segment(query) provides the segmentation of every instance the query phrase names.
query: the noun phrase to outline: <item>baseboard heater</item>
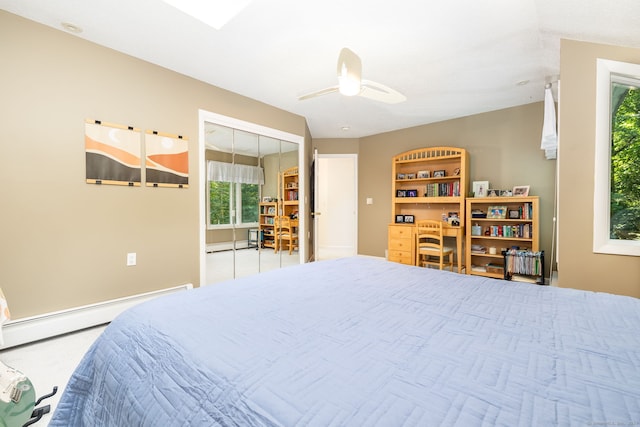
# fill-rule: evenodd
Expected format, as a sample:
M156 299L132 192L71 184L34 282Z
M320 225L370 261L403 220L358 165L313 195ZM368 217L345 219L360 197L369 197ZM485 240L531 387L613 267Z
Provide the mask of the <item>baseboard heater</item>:
M233 242L223 242L208 244L206 246L206 252L208 253L221 252L231 250L235 248L238 249L244 249L249 248L249 244L248 240L239 240L235 242L235 247Z
M2 326L2 331L4 342L0 349L4 349L44 339L108 323L125 310L140 303L160 296L191 289L193 285L189 283L173 287L92 304L44 314L9 321Z

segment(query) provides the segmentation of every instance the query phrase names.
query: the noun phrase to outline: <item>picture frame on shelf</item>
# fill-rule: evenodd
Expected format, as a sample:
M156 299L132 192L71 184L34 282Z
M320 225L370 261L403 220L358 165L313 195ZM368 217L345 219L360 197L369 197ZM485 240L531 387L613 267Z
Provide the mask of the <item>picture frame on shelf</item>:
M507 207L505 206L488 206L487 218L492 219L505 219L506 217L507 211Z
M446 174L445 170L435 170L433 174L433 176L434 178L439 177L445 177L446 175Z
M402 180L406 179L406 177L404 173L398 173L397 176L397 180Z
M416 174L414 173L409 173L407 174L406 175L406 179L414 179L416 178Z
M520 196L521 197L526 197L530 194L529 193L530 186L526 185L528 186L514 186L513 189L513 196L516 197Z
M448 215L447 221L450 226L460 226L460 222L459 213L457 212L449 212Z
M406 190L406 197L418 197L418 190L416 189L408 189L410 190Z
M417 174L417 178L420 179L425 179L430 178L430 171L426 170L422 171L418 171Z
M520 219L520 211L516 209L509 209L508 214L508 218L511 219Z
M404 215L395 215L395 223L404 223Z
M404 215L403 222L405 223L412 224L415 222L415 218L414 215Z
M472 190L475 198L476 197L486 197L487 195L487 191L489 188L489 181L474 181L472 185Z
M406 190L396 190L396 197L406 197Z

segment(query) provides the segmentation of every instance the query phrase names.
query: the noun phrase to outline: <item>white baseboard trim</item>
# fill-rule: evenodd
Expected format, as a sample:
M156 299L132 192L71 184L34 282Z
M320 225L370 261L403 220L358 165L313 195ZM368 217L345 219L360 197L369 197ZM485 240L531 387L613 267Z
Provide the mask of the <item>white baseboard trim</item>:
M233 242L221 242L219 243L212 243L206 245L206 252L209 253L224 251L231 250L234 248ZM249 244L248 240L240 240L236 241L235 248L238 249L244 249L248 248Z
M4 342L0 349L8 348L99 325L108 323L125 310L140 303L160 296L194 288L191 282L183 285L97 303L15 320L10 320L2 326L2 334Z

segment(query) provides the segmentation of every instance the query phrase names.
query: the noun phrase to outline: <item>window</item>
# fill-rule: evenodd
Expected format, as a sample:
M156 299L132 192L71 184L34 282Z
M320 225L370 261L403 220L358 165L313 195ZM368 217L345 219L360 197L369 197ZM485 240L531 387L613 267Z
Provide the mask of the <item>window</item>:
M594 252L615 254L640 256L640 88L640 65L599 59L597 64L596 131L594 206Z
M221 162L209 161L208 165L209 185L209 227L228 227L232 225L257 225L259 212L260 184L264 183L262 168Z

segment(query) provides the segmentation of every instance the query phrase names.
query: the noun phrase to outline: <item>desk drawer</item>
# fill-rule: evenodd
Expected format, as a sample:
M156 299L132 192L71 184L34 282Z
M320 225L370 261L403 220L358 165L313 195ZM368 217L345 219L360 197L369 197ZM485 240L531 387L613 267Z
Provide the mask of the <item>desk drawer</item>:
M390 241L396 239L411 239L413 232L413 227L407 226L389 226L388 235Z
M412 243L411 238L408 238L404 239L390 239L389 242L389 251L405 251L409 253L410 255L412 248Z
M411 252L406 251L402 251L390 250L388 256L389 261L410 265L413 265L414 261Z

